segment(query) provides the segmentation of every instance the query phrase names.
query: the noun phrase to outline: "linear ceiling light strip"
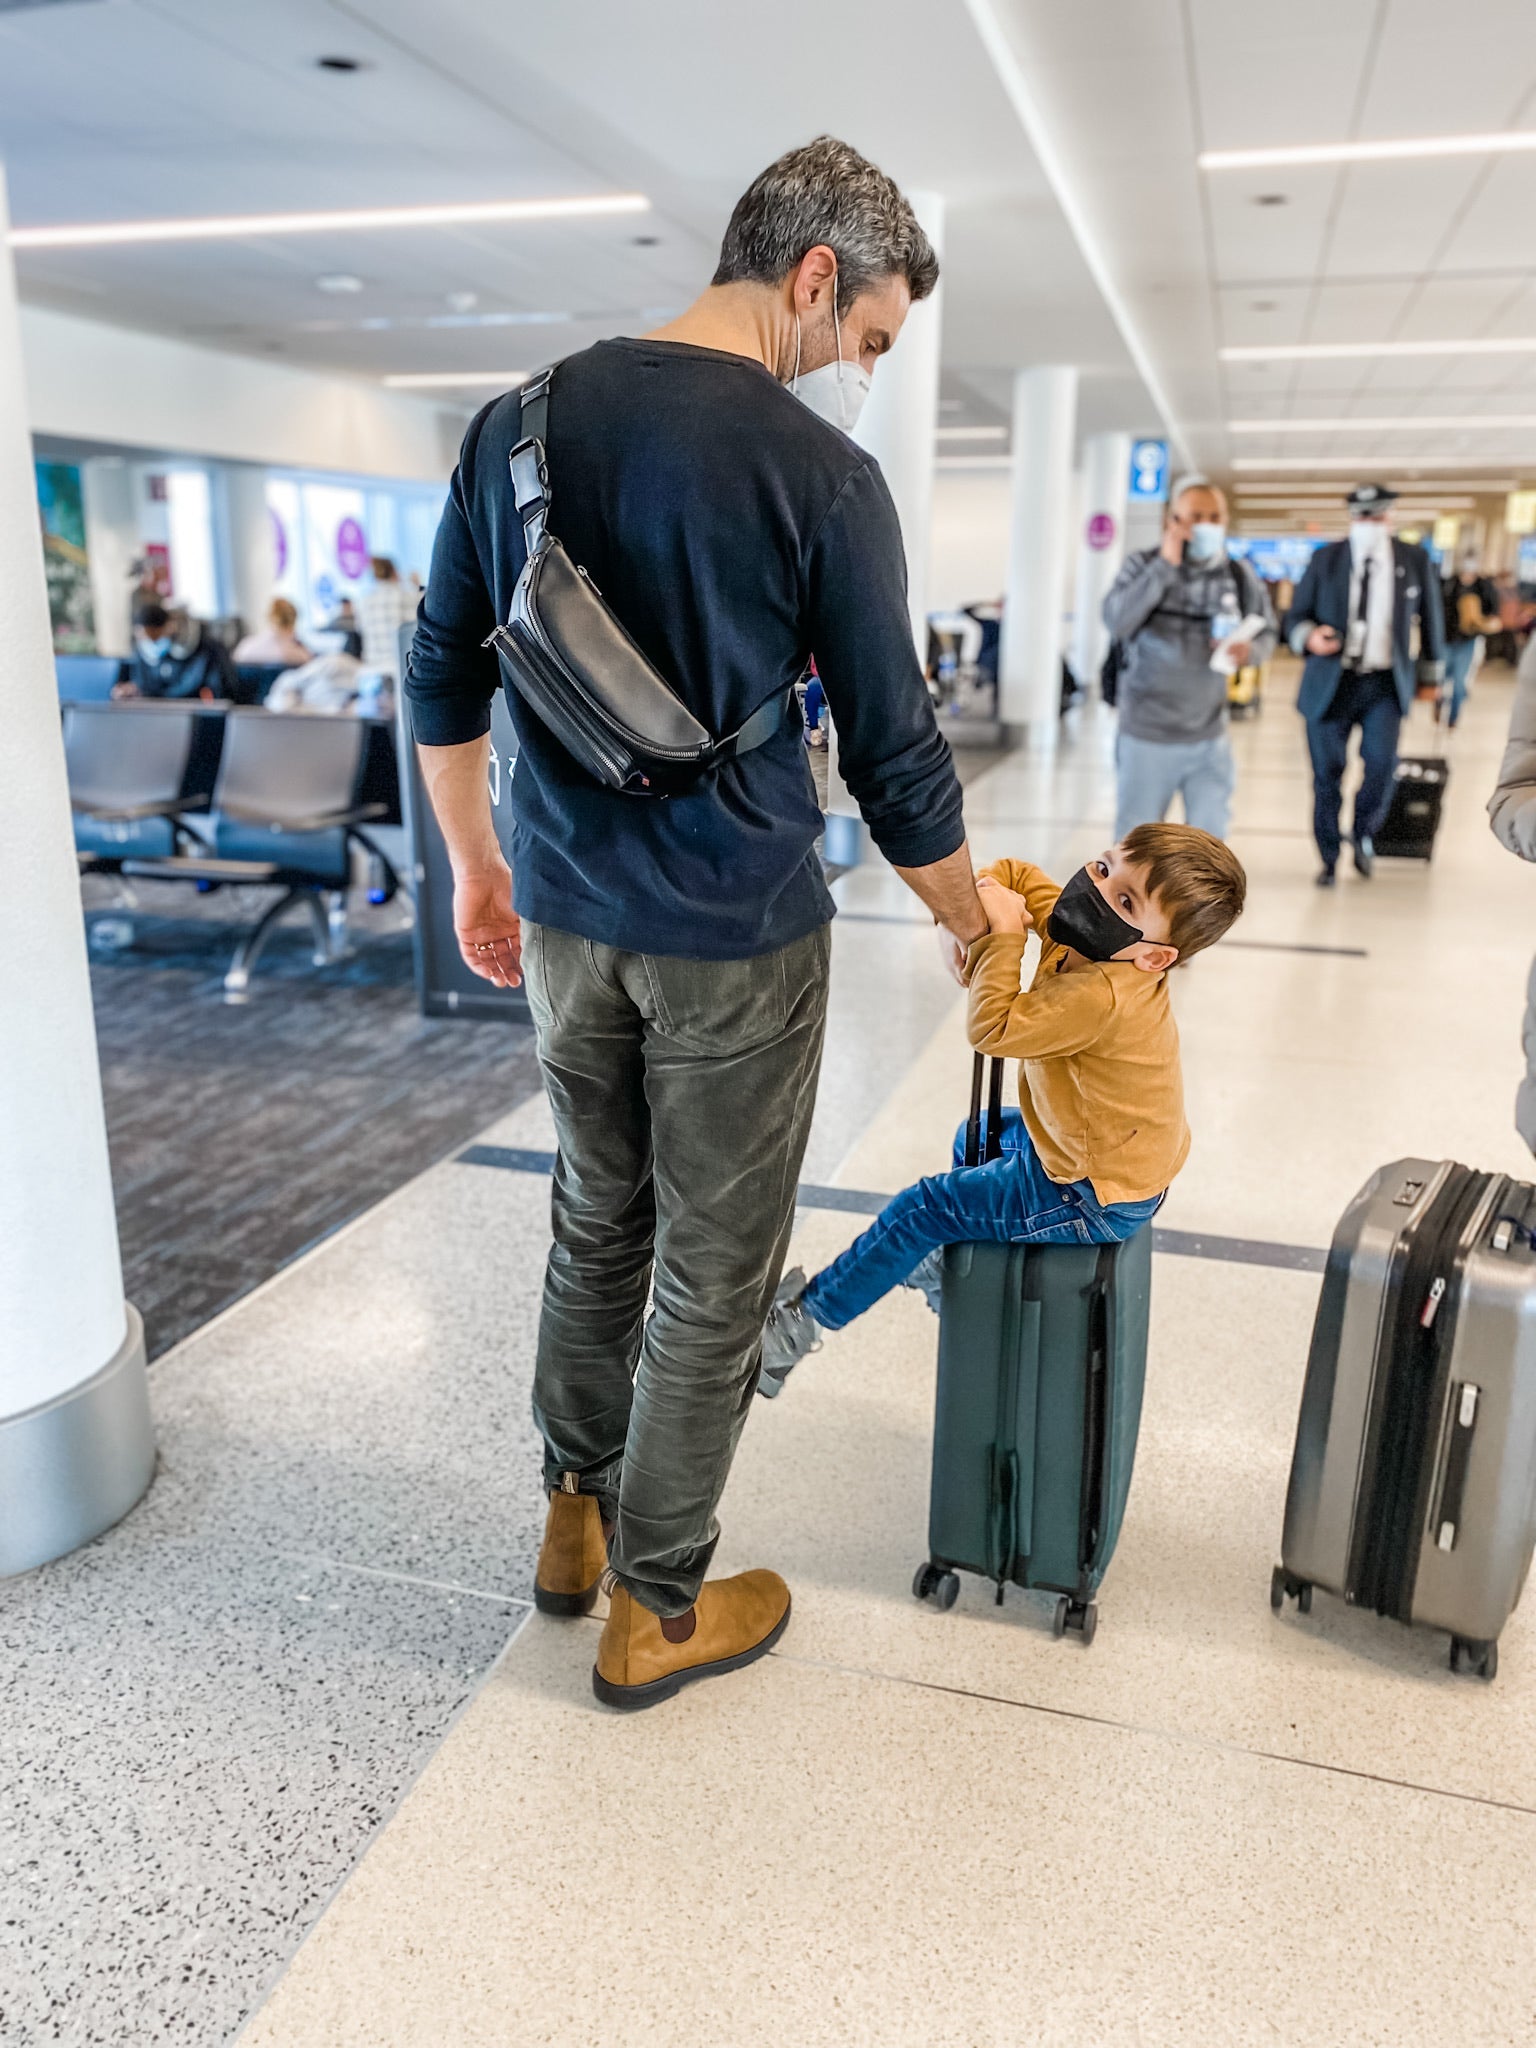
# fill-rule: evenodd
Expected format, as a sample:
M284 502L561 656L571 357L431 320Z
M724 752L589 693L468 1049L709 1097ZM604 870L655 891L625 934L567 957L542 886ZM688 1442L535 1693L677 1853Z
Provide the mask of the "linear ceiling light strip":
M645 212L651 201L636 192L565 198L433 204L414 206L146 220L12 228L9 238L12 247L20 250L103 246L335 232L411 229L470 224L521 223Z
M1365 359L1380 357L1430 357L1442 355L1492 356L1536 353L1536 337L1417 341L1229 346L1220 350L1221 361L1233 363L1251 362Z
M1358 416L1331 418L1240 419L1227 421L1227 430L1234 434L1332 432L1459 431L1477 429L1506 431L1536 427L1536 414L1503 414L1493 415Z
M1519 130L1369 141L1208 151L1197 157L1200 168L1207 171L1297 167L1480 155L1536 150L1536 132Z
M1188 460L1189 439L1180 423L1073 188L993 0L966 0L966 6L998 77L1071 230L1084 261L1112 317L1136 369L1178 454Z

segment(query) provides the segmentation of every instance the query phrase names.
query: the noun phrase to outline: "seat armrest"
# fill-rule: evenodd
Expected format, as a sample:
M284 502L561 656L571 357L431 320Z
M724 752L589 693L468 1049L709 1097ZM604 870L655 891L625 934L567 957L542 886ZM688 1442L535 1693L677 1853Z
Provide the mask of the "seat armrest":
M348 827L386 816L387 806L381 803L372 803L337 811L297 817L273 818L264 810L237 804L224 804L219 807L220 814L237 823L288 833L316 832Z

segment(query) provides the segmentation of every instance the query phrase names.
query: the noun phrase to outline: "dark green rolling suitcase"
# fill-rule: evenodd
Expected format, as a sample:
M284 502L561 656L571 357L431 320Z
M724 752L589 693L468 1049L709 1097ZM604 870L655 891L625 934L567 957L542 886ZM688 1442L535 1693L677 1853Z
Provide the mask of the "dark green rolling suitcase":
M1114 1552L1130 1486L1142 1404L1149 1316L1152 1230L1147 1224L1121 1245L959 1244L945 1250L929 1526L930 1559L917 1571L913 1591L947 1609L958 1597L960 1569L993 1579L1000 1603L1007 1583L1058 1593L1053 1631L1074 1630L1091 1643L1098 1617L1094 1597ZM992 1066L985 1157L997 1157L1003 1069L1000 1060ZM966 1157L979 1156L982 1059L977 1056Z

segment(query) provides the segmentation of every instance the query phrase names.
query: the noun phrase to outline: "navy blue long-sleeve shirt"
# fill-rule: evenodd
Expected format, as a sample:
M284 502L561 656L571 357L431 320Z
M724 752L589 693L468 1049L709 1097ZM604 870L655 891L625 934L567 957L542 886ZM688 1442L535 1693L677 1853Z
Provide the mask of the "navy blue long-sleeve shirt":
M557 370L549 401L550 528L595 582L628 632L699 719L718 736L734 731L770 696L796 682L813 653L837 725L841 770L882 852L896 865L924 866L957 850L964 838L960 791L914 651L906 603L904 554L893 504L874 460L798 402L763 366L740 356L673 343L613 339L567 359ZM513 782L513 885L518 914L605 944L649 953L723 959L759 956L807 934L835 912L813 849L822 825L797 720L770 741L668 800L621 795L586 775L513 691L508 695L521 749ZM505 618L526 551L507 466L520 434L518 397L510 393L487 406L469 426L438 535L406 681L416 739L431 746L464 743L485 733L500 670L484 639Z

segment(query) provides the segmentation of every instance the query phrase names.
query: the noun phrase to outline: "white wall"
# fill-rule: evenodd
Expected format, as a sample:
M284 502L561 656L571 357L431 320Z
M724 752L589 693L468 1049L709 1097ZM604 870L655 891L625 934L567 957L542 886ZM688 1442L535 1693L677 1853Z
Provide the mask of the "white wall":
M21 326L32 431L39 433L272 465L436 481L446 480L456 456L463 420L432 403L358 379L326 375L220 352L161 336L120 329L34 306L21 307Z
M1011 493L1010 471L1006 466L940 466L935 471L932 502L927 601L930 611L949 609L976 601L999 599L1004 592L1007 574Z

